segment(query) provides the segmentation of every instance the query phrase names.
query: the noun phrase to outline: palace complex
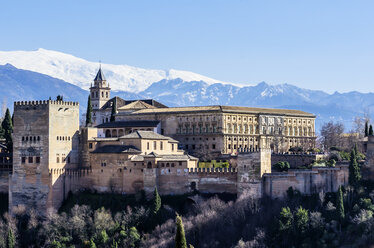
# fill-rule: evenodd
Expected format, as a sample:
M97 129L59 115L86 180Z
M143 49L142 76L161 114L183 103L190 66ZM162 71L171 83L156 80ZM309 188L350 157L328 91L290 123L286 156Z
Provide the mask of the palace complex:
M338 187L348 182L348 170L346 164L338 164L334 167L315 168L308 170L291 170L281 173L272 173L272 152L286 152L292 147L300 147L306 151L315 147L315 115L297 110L288 110L224 106L180 107L168 107L154 100L124 100L118 97L110 98L110 89L100 68L90 90L93 126L79 127L79 104L75 102L51 101L14 102L13 157L13 168L9 182L9 211L22 205L37 209L44 216L49 208L58 209L68 193L83 190L93 190L99 192L113 192L123 194L132 194L142 190L149 196L156 186L161 194L183 194L196 190L209 193L225 193L240 194L247 191L256 198L265 195L273 197L282 197L290 186L306 194L322 191L336 191ZM229 168L198 168L198 158L206 154L215 157L227 156L233 162ZM298 158L293 158L293 164L298 164Z
M104 137L117 137L132 131L127 127L132 127L131 121L148 121L149 127L143 122L142 130L153 130L157 127L156 132L171 137L179 141L182 148L192 154L199 155L208 153L217 156L224 154L235 154L241 149L255 150L262 148L269 147L276 152L286 152L292 147L300 147L305 151L313 149L315 145L315 115L301 111L295 110L272 109L247 107L225 106L174 107L167 107L154 100L147 100L127 101L118 97L110 98L110 89L100 68L94 81L94 85L90 88L93 111L93 118L94 126L98 125L105 128ZM115 110L115 120L123 122L109 124L113 106Z

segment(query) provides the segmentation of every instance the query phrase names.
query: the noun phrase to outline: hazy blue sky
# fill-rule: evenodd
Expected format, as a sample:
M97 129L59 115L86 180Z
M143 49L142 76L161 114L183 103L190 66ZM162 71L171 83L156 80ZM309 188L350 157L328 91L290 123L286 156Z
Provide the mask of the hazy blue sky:
M139 1L76 1L15 1L0 1L0 50L33 50L40 48L62 51L92 61L102 60L104 63L125 64L147 68L163 69L172 68L192 71L220 80L245 84L253 84L263 81L273 84L288 83L311 89L321 89L329 92L338 91L343 92L355 90L366 92L373 91L374 79L374 1L334 1L330 0L316 1L263 1L207 0Z

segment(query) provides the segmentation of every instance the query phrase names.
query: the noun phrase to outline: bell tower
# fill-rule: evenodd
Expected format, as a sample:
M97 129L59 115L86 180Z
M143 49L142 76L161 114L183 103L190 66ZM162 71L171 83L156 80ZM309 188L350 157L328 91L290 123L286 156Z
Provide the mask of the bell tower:
M109 84L107 84L106 80L103 73L100 64L100 67L95 78L94 79L94 85L90 87L91 101L93 111L94 110L99 110L110 98L110 91Z

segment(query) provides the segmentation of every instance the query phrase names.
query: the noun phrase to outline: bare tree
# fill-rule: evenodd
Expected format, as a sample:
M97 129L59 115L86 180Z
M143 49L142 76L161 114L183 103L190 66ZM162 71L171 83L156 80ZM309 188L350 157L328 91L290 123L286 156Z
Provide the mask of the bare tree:
M341 123L335 123L331 121L329 122L324 124L321 129L321 142L323 145L323 149L327 150L333 146L338 147L342 146L342 135L344 131L344 125Z

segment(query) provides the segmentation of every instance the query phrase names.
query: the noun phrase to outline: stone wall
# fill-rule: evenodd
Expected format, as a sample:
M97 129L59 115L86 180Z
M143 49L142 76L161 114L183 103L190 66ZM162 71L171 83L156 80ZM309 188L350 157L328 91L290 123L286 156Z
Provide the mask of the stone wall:
M283 154L273 153L271 156L271 164L273 165L279 162L287 161L292 169L295 169L301 166L307 166L311 164L315 161L320 160L325 158L325 154Z
M9 192L9 183L10 171L6 170L2 171L0 171L0 193L4 193L8 194Z
M271 197L278 198L284 197L289 187L299 191L303 194L309 194L323 192L336 192L340 185L346 185L348 182L348 166L344 164L337 164L334 168L322 167L317 167L310 170L289 170L289 172L265 174L263 180L263 189L265 194Z

